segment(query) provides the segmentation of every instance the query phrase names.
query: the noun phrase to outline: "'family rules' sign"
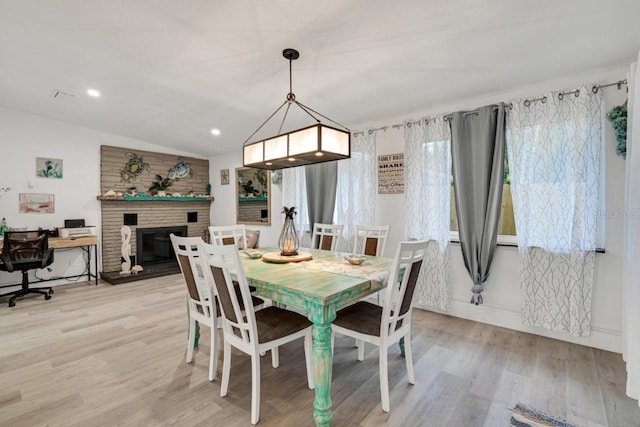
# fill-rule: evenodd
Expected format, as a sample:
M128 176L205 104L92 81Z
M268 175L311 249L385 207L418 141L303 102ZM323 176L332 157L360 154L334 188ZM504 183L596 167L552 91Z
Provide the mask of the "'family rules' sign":
M378 194L402 194L404 191L404 153L395 153L397 154L379 155L378 158Z

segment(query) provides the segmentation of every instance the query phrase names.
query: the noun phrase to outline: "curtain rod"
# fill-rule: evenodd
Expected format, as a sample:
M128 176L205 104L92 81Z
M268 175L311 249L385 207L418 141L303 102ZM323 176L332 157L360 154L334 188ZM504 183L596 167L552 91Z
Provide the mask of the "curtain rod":
M617 86L618 90L621 90L622 85L627 85L627 80L625 79L620 81L598 85L594 85L591 91L595 94L601 89L613 86ZM543 96L538 98L525 99L523 102L524 106L529 106L534 102L541 101L543 104L547 102L547 96ZM431 121L437 120L433 117L429 117L419 120L407 122L408 127L414 124L418 124L424 121L426 126ZM573 94L577 97L579 94L579 88L573 91L563 92L558 93L558 97L561 101L566 95ZM386 131L389 126L384 126L377 128L369 129L368 134L370 135L377 131L382 130ZM392 129L397 129L405 127L405 123L399 123L391 125ZM478 114L479 110L475 110L462 113L465 115ZM364 135L364 131L358 131L353 133L353 136ZM451 118L451 114L447 114L442 118L448 122ZM513 103L509 102L507 105L509 109L513 109Z
M626 79L616 82L600 85L595 85L591 88L593 93L597 93L599 89L600 89L612 86L617 86L617 89L620 90L622 85L627 85L627 79Z
M377 131L382 130L387 131L385 130L389 127L387 126L381 126L383 127L368 129L368 134L370 135ZM358 132L353 132L353 136L364 135L365 131L356 131Z

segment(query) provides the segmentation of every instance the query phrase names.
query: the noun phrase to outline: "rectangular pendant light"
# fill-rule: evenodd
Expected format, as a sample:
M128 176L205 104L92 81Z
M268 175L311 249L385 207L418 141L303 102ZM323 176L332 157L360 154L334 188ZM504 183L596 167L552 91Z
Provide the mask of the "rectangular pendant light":
M299 58L299 51L289 48L283 51L283 55L289 62L289 77L290 89L286 99L274 113L269 116L247 140L243 146L243 165L249 167L273 170L350 158L350 132L348 128L297 101L291 85L291 62ZM282 128L291 105L297 106L314 119L317 124L281 134ZM277 135L273 137L250 143L251 138L263 128L286 104L287 107ZM317 115L344 128L344 130L322 124Z
M306 165L350 158L350 132L320 124L296 130L268 139L255 142L244 146L243 165L249 167L273 170Z

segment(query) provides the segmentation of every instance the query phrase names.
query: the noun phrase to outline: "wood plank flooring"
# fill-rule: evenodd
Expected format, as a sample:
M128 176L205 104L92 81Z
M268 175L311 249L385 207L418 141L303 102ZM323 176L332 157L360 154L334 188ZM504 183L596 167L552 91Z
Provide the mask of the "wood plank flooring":
M193 364L185 364L187 326L182 278L177 275L113 286L84 283L57 287L50 302L37 296L21 299L13 309L6 306L7 298L0 298L0 426L250 426L250 358L234 351L228 397L219 397L220 381L208 382L209 331L205 327ZM357 362L354 341L340 336L336 340L332 390L333 426L507 426L509 421L509 408L519 402L582 426L640 426L640 411L637 402L625 396L625 370L621 355L447 316L416 310L413 319L413 350L417 385L408 384L405 365L396 345L389 352L390 413L384 413L380 406L377 350L367 345L364 362ZM280 368L272 369L269 355L262 358L261 426L313 426L312 411L314 391L307 389L302 341L287 345L280 349Z

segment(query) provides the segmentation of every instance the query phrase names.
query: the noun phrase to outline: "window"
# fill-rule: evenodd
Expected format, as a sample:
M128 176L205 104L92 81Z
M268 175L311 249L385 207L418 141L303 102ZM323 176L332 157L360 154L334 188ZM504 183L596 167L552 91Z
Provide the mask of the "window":
M516 226L512 198L508 159L508 147L505 143L504 169L503 178L502 201L500 220L498 228L498 244L513 245L517 244L517 239ZM455 192L452 176L451 181L451 192L450 205L451 203L450 228L451 232L450 239L453 241L459 241L457 218L455 203Z

